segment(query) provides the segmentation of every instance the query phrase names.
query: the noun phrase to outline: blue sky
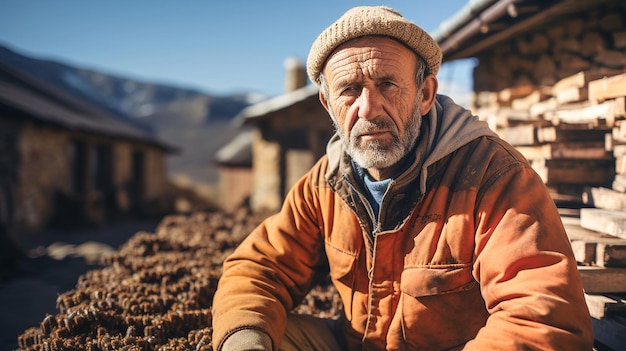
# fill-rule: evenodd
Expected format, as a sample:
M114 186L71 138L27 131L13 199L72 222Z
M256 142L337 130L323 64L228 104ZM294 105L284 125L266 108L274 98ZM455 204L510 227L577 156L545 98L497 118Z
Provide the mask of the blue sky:
M283 63L287 57L295 57L304 62L311 44L319 33L351 7L359 5L386 5L394 8L429 32L433 32L443 20L449 19L466 4L468 0L411 1L407 0L360 1L344 0L291 1L281 0L232 0L224 1L202 0L108 0L104 1L70 0L0 0L0 44L30 56L57 60L81 67L100 70L135 79L196 89L212 94L227 94L239 92L258 92L277 96L283 92L284 70ZM470 89L471 62L463 61L444 65L439 75L440 84L445 93L450 93L449 84L454 83L461 91Z

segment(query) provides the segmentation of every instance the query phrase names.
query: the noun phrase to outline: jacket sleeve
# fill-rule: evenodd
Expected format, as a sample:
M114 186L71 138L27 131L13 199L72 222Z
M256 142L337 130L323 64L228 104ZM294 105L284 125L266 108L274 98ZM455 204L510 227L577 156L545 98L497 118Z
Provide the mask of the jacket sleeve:
M310 175L305 175L289 192L280 212L268 218L253 231L224 262L223 270L213 302L213 345L218 351L226 338L237 331L245 329L253 329L267 333L272 338L274 350L279 346L286 324L287 313L298 304L328 269L324 259L324 248L314 208L315 196L310 180Z
M541 179L525 162L520 163L496 174L487 183L479 196L476 213L477 227L474 272L474 277L480 284L483 297L490 315L485 326L481 329L475 339L465 345L464 350L519 350L523 349L550 350L591 350L593 343L591 321L584 297L582 285L570 244L557 209Z

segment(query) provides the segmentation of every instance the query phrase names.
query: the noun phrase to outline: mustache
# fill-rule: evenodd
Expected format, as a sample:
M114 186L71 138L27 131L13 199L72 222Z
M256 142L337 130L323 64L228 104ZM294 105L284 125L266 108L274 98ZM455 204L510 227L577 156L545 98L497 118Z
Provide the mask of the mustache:
M380 117L372 120L367 120L359 119L354 125L351 132L353 138L358 138L365 134L374 132L383 131L383 130L392 132L395 136L397 133L397 129L394 123L389 119L384 118Z

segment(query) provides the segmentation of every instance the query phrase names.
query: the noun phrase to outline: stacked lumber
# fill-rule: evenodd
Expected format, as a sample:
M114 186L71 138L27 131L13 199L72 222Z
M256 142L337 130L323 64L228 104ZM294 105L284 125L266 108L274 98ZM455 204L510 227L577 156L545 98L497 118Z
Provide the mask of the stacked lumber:
M584 288L586 301L590 312L596 341L615 350L620 349L621 345L626 345L626 235L613 235L616 231L615 227L608 225L603 216L605 210L593 208L581 208L578 217L562 215L563 223L570 240Z
M557 81L553 85L539 87L528 85L505 89L495 93L482 93L477 96L478 115L483 115L497 133L525 156L545 183L559 208L577 261L594 327L596 341L610 348L619 349L626 344L626 72L597 68L590 71L582 71Z
M554 85L540 87L525 85L489 93L482 92L476 97L477 114L488 121L490 125L500 136L518 149L528 160L550 190L555 200L568 207L580 208L584 205L583 198L587 187L611 187L616 177L616 171L624 173L622 190L626 189L626 73L611 69L597 68L590 71L582 71L557 81Z
M594 250L590 247L595 245L595 257L590 265L580 270L583 281L587 280L587 302L594 321L594 331L598 338L603 338L605 344L614 346L614 350L626 344L626 184L626 122L624 118L626 102L626 73L589 81L587 88L589 101L608 106L606 113L610 120L611 131L606 135L605 149L610 152L615 161L614 168L614 176L611 184L605 187L587 187L583 194L584 207L580 209L580 228L603 235L601 240L587 240L587 250Z

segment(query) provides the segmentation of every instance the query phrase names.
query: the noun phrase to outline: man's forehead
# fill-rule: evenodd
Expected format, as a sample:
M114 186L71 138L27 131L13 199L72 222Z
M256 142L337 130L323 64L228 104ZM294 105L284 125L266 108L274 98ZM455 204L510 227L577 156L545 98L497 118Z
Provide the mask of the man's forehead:
M376 68L383 69L395 69L399 70L408 69L408 67L404 67L408 62L415 63L416 58L416 54L397 41L390 38L382 37L364 37L351 40L342 44L330 55L325 64L323 71L327 74L338 73L333 71L351 70L350 71ZM409 64L412 69L414 64Z
M380 36L367 36L351 39L339 45L333 50L329 56L329 59L335 54L343 50L353 48L373 47L390 46L403 49L412 52L414 52L399 41L393 38L385 36Z

